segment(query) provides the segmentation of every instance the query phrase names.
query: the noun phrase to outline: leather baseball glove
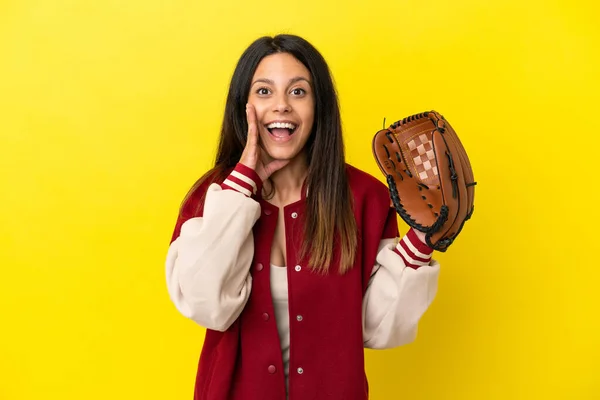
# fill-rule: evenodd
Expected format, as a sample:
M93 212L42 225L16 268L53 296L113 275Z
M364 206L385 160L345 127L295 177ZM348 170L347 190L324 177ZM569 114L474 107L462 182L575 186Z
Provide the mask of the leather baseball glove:
M455 131L444 117L435 111L429 111L407 117L376 133L373 140L373 154L382 173L386 176L391 198L396 211L407 224L415 229L425 233L428 246L444 253L460 232L465 222L472 216L474 209L474 188L476 184L467 154Z

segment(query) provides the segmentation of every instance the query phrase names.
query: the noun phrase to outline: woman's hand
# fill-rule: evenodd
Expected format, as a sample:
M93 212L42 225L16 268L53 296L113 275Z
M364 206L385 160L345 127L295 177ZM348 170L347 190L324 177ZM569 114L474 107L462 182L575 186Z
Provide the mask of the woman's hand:
M274 160L266 164L262 160L260 152L263 151L258 144L259 138L258 132L256 111L252 105L247 104L246 109L248 128L247 143L240 159L240 163L256 171L256 172L264 183L272 174L285 166L289 163L289 160Z
M419 231L415 229L414 230L414 231L419 240L423 243L426 244L426 238L425 240L426 234L423 232Z

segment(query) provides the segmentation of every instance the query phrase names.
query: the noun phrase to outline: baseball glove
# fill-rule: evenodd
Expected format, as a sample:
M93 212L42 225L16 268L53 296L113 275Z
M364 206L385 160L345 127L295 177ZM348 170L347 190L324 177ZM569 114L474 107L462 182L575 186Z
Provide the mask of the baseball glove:
M407 117L376 133L373 140L373 154L381 171L386 177L391 199L397 212L406 223L413 228L425 233L427 245L437 251L445 252L460 232L465 222L472 216L474 209L474 188L476 184L467 154L455 131L444 117L435 111L429 111Z

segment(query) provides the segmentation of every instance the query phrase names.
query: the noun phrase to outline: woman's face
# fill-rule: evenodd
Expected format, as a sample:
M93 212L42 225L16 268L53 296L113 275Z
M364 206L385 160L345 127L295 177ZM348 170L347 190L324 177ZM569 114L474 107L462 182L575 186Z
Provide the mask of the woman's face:
M314 98L310 73L306 67L294 57L287 53L276 53L262 59L255 72L251 84L248 102L254 106L256 113L258 131L261 145L271 159L290 160L301 153L311 133L314 119Z

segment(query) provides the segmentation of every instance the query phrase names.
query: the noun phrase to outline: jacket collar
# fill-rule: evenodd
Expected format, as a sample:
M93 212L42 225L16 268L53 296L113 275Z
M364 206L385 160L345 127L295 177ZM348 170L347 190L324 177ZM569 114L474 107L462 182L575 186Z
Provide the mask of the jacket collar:
M291 203L284 207L285 208L300 205L305 203L308 195L308 187L307 178L305 178L301 189L301 197L298 201ZM265 199L261 196L256 196L256 200L263 206L271 207L277 209L279 208L275 206L267 200Z

